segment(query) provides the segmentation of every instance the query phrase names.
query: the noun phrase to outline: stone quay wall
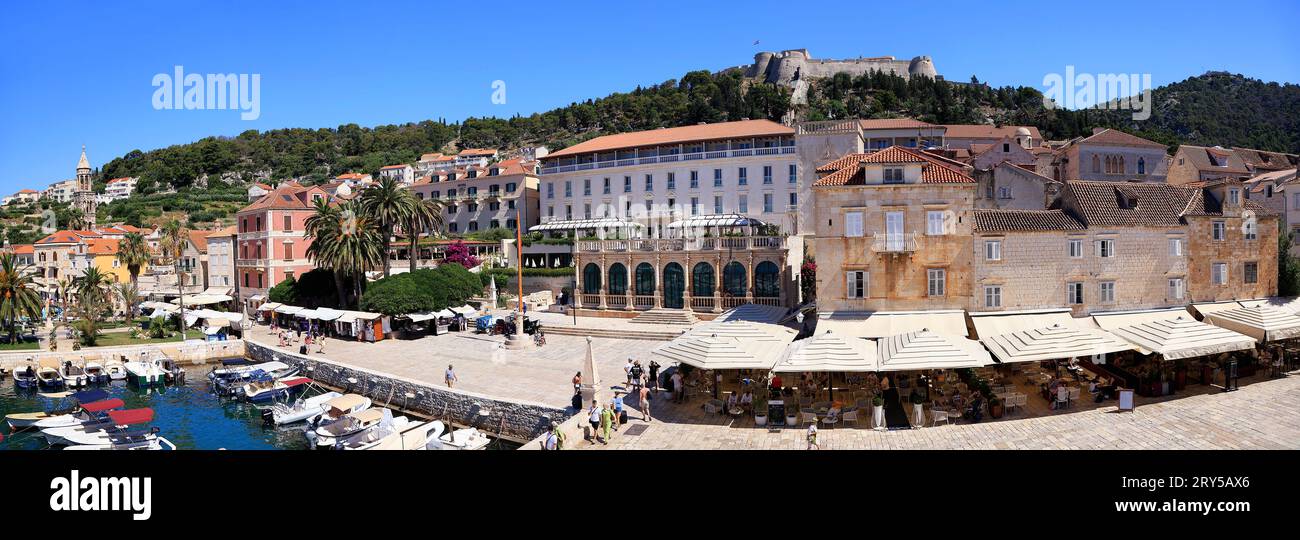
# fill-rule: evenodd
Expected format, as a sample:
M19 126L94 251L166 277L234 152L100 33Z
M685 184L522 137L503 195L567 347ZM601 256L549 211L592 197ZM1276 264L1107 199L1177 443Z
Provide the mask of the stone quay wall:
M0 367L12 370L30 360L38 363L44 359L53 359L59 362L70 361L78 365L86 361L102 362L125 357L129 360L139 359L141 352L160 353L182 364L202 364L224 358L239 357L245 354L245 342L241 340L230 340L213 342L185 343L181 342L85 348L78 350L61 350L57 351L29 350L0 353Z
M280 361L304 366L303 374L325 386L336 388L340 391L364 395L372 399L375 405L422 417L441 420L456 426L476 428L488 435L522 443L534 439L548 430L551 421L563 422L569 415L565 409L534 403L510 401L470 392L439 387L394 375L342 364L324 359L308 357L276 349L254 342L247 342L247 356L258 361Z

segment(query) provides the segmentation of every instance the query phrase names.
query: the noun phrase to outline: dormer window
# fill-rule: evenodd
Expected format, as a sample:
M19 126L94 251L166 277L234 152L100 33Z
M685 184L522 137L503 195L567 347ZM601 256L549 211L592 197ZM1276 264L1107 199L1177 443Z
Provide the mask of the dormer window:
M1234 188L1228 190L1228 203L1234 205L1240 204L1240 194L1239 190Z
M894 167L886 167L883 171L884 173L883 182L887 184L899 184L904 183L903 170L902 168Z

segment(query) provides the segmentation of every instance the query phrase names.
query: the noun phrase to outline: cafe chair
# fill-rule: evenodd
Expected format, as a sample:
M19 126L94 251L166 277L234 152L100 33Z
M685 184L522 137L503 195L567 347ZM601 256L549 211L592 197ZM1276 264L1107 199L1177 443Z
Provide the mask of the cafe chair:
M714 414L719 413L723 410L724 404L721 400L713 399L706 402L703 407L706 413Z
M817 424L819 420L817 416L815 411L806 411L801 411L801 423L808 423Z
M1068 399L1072 402L1080 400L1082 390L1078 387L1070 387L1068 393Z
M1056 394L1055 404L1057 409L1061 410L1069 406L1069 390L1063 386L1058 386Z
M856 410L849 411L843 412L841 416L841 420L846 424L851 422L856 427L858 419L858 411Z
M931 427L936 426L941 420L945 425L949 425L949 413L945 410L935 408L931 408Z

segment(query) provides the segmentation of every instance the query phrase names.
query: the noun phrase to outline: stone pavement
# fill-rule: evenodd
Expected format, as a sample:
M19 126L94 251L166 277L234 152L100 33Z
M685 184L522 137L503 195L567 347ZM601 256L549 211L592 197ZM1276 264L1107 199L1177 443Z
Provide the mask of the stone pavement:
M391 339L373 343L336 339L326 340L324 354L317 354L315 344L310 349L310 354L334 361L387 373L438 386L444 386L444 371L451 363L460 381L455 388L513 401L562 407L569 405L573 393L572 378L581 369L585 359L586 339L579 336L547 335L547 345L522 352L509 351L501 347L505 338L466 331L426 337L414 340ZM623 365L628 357L639 359L647 366L651 357L649 350L660 343L651 341L595 338L593 344L598 372L606 385L624 382ZM256 325L245 333L246 339L274 347L277 342L266 325ZM290 350L297 352L299 344L293 344Z
M1184 395L1154 399L1140 399L1134 412L1117 412L1114 400L1090 409L1082 407L1035 417L1030 413L972 424L943 425L910 430L880 431L869 429L869 415L863 416L860 427L847 426L820 430L821 449L1274 449L1300 449L1300 373L1285 378L1268 380L1260 376L1243 381L1239 391L1223 393L1209 387L1189 386ZM775 432L754 425L750 418L733 420L724 415L706 414L701 407L705 397L697 397L682 405L672 404L664 394L653 399L652 422L644 423L639 412L629 412L629 422L605 445L578 440L569 447L579 449L749 449L754 450L805 449L804 428L788 428ZM628 435L628 427L646 425L641 435Z

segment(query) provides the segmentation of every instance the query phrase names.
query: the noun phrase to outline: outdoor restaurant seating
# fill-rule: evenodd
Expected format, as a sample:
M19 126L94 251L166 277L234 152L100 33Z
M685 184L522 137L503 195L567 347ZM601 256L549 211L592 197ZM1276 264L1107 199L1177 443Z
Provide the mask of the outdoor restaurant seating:
M847 410L842 414L841 419L846 424L852 422L856 427L858 419L857 415L858 413L857 409L851 410Z
M941 421L949 425L949 412L939 407L931 407L931 426L934 426Z

